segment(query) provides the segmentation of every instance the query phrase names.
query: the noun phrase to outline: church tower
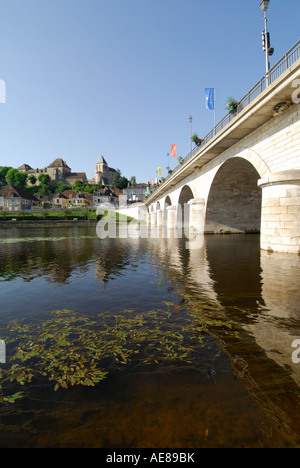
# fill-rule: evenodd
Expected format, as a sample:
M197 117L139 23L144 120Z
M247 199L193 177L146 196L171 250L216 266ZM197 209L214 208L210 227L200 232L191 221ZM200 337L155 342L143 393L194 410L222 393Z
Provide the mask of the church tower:
M113 183L115 176L117 172L116 170L108 166L107 162L106 161L102 155L101 156L95 167L95 184L100 185L110 186L114 184Z
M108 167L107 163L102 155L101 156L99 160L96 165L95 172L95 183L98 185L102 185L104 184L104 180L107 176Z

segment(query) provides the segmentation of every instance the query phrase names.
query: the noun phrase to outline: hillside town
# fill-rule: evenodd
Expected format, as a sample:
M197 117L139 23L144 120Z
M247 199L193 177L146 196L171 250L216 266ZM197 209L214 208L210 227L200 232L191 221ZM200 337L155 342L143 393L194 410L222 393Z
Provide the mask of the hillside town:
M129 180L121 174L121 170L110 168L102 154L95 166L95 176L89 180L85 172L73 172L65 160L61 158L56 159L46 167L33 169L29 164L25 163L16 169L5 166L0 167L0 211L14 212L28 210L48 209L87 208L107 207L120 205L124 206L139 202L143 202L149 192L149 183L137 183L134 176Z

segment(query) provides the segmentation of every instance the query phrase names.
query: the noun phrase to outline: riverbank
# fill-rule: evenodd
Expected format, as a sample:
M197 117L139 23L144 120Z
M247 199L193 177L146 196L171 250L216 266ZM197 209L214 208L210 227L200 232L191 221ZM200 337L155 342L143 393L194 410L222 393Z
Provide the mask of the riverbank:
M0 221L0 229L23 228L47 227L74 227L72 226L83 227L96 226L98 222L98 219L81 220L77 220L38 220L8 221Z
M126 222L126 223L130 222L133 218L127 216L116 212L108 212L104 210L102 214L98 214L96 210L91 209L89 210L67 210L49 212L7 213L0 213L0 229L9 229L15 227L25 228L44 227L73 227L71 226L84 227L95 226L104 215L108 221L114 220L118 223Z

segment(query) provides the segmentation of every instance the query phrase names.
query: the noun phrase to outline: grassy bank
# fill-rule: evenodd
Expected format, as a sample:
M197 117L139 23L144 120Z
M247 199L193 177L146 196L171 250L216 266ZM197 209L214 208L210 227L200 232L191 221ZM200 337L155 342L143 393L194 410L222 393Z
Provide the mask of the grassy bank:
M15 219L18 221L52 221L50 220L56 221L73 220L75 217L79 220L97 219L97 214L95 209L77 210L71 210L67 210L49 211L46 210L39 212L24 211L20 212L0 212L0 221L9 221ZM102 217L98 217L99 219Z
M6 212L0 211L0 221L5 222L14 220L19 221L72 221L76 218L78 221L91 220L99 220L105 216L106 221L128 222L132 220L132 218L126 216L115 212L107 211L103 210L101 214L97 214L97 209L84 209L76 210L66 209L68 210L48 211L46 210L38 212L25 211L19 212Z

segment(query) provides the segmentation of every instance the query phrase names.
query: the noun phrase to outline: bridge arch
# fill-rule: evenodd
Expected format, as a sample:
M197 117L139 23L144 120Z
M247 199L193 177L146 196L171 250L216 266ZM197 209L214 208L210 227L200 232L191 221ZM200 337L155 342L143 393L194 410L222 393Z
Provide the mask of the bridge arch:
M184 185L181 190L179 195L177 207L177 220L178 226L188 226L189 224L189 209L188 202L193 199L195 198L194 193L192 189L189 185Z
M164 205L166 209L167 207L172 205L172 202L170 196L168 195L165 199Z
M225 158L222 158L222 163L226 163L229 159L240 158L244 159L250 163L256 170L260 176L262 178L271 173L270 169L267 164L258 152L254 151L252 148L240 146L236 146L233 151L227 152L227 153Z
M206 207L206 221L205 232L259 232L261 223L262 190L257 186L261 175L251 162L245 158L239 157L233 157L224 162L218 170L211 184Z
M170 206L172 206L172 202L170 197L171 196L167 195L164 201L163 214L163 221L165 226L167 226L168 216L167 212L167 208Z

